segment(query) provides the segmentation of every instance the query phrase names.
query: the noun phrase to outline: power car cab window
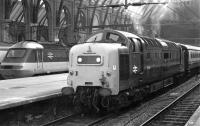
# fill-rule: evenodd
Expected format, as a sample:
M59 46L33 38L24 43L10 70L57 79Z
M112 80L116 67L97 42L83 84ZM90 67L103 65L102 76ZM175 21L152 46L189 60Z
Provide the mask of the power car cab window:
M25 61L26 59L27 50L25 49L23 49L19 48L21 49L15 48L17 49L9 49L6 55L7 56L5 56L3 61L6 62L12 62L21 63Z
M9 50L8 51L8 52L6 56L8 58L23 58L25 56L26 50L27 49L11 49Z
M103 37L103 33L98 33L92 36L87 40L85 41L88 42L94 42L101 41Z

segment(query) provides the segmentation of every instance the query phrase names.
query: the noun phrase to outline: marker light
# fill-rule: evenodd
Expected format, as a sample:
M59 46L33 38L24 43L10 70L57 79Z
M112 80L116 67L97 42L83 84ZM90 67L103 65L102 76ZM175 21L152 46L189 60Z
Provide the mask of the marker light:
M79 57L78 60L78 62L82 62L82 58Z
M96 60L96 62L99 62L97 63L101 62L101 58L99 57L97 57Z

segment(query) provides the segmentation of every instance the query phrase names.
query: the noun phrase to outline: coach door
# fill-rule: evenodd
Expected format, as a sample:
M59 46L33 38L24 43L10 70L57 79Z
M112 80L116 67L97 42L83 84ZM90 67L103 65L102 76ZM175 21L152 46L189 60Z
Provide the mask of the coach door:
M37 52L37 70L39 73L43 71L43 56L42 49L39 49L35 52Z

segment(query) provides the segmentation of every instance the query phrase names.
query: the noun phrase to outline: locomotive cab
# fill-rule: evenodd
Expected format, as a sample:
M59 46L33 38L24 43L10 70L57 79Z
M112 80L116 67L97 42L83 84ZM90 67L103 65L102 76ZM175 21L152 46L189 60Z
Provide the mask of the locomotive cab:
M128 48L127 47L122 45L127 42L126 41L124 37L119 33L111 32L98 32L87 39L85 43L77 45L71 48L69 56L69 66L68 87L62 89L63 94L68 95L75 93L78 89L82 90L85 88L94 88L98 89L98 93L101 95L105 96L110 95L117 95L119 91L120 86L119 85L119 67L120 53L125 54L129 53L128 52Z
M87 39L86 38L86 43L80 44L75 46L71 48L69 56L69 67L68 86L62 89L63 94L68 95L75 93L78 90L85 90L85 88L94 88L98 89L98 93L102 96L118 95L119 92L127 89L134 83L133 87L137 85L139 80L137 76L142 73L142 53L141 55L142 48L142 44L138 36L128 33L126 37L124 32L113 31L109 30L103 30L105 31L100 31L94 34Z
M31 76L42 70L42 52L43 46L39 44L35 43L31 43L21 42L21 44L19 43L11 47L8 51L2 62L0 71L3 77L6 78L22 77ZM22 46L23 45L25 46ZM38 64L35 64L36 63Z
M71 48L69 56L69 75L67 79L68 87L64 87L61 92L65 95L74 95L75 96L73 100L76 105L80 103L89 107L92 105L94 108L98 110L98 100L101 107L105 108L110 106L109 103L117 103L117 105L124 103L126 103L128 99L132 99L134 101L140 100L148 94L159 90L172 84L173 84L173 79L181 74L182 70L182 62L180 54L181 50L180 46L174 43L174 42L158 39L141 36L126 32L113 30L104 30L93 34L87 39L85 43L77 45Z
M73 89L70 88L69 91L71 93L75 92L78 89L91 87L100 88L105 88L105 90L101 90L100 93L110 95L111 93L111 88L113 91L112 93L118 93L118 81L119 72L116 70L119 70L118 57L118 48L113 48L113 46L111 45L105 46L105 44L93 44L89 43L81 46L80 45L76 47L76 46L71 49L69 57L69 73L68 80L67 82L69 86L73 87ZM65 92L69 89L66 89L64 94L69 94ZM122 46L119 43L118 46ZM101 48L104 47L104 49Z

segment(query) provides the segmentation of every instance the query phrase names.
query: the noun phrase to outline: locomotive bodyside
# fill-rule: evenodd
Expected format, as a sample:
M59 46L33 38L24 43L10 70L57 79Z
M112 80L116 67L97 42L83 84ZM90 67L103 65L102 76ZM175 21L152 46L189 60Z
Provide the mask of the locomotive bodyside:
M85 43L74 46L70 51L69 62L69 66L68 87L64 87L61 92L65 95L74 95L74 103L90 106L97 108L98 104L102 107L108 107L113 106L108 103L119 104L126 103L129 98L135 101L139 100L148 94L154 92L167 86L173 83L174 79L176 79L183 75L185 71L184 66L187 65L186 60L184 56L184 49L180 45L170 41L162 39L156 39L139 36L127 32L111 30L104 30L93 34L87 39ZM196 66L192 65L196 69L199 64ZM196 60L194 61L200 62Z

